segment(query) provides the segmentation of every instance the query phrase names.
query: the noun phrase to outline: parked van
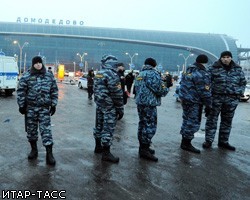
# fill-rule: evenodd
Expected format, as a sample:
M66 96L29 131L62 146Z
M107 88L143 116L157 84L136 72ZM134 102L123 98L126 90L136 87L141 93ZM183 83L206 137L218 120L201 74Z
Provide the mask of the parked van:
M18 69L17 62L15 58L16 57L12 57L1 55L0 56L0 90L4 90L6 96L11 96L14 91L16 90L18 82Z

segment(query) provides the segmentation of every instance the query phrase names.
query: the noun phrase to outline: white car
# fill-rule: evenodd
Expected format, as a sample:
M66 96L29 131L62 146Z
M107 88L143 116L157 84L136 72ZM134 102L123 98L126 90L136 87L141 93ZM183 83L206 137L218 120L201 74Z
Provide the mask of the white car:
M132 70L125 70L124 75L126 76L128 73L132 71ZM133 74L134 76L135 74L141 72L138 70L133 70Z
M245 91L243 96L242 94L241 98L240 96L240 101L245 102L247 102L250 98L250 85L246 85Z
M83 76L79 78L78 83L78 88L81 89L87 89L87 76L89 75L85 74Z

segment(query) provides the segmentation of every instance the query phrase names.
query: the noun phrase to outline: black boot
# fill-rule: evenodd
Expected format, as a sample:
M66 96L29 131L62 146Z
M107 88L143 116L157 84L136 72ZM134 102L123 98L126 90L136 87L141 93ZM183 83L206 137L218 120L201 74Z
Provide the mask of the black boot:
M154 155L155 154L155 150L149 147L149 149L148 149L150 153ZM143 148L139 147L139 154L140 152L142 149Z
M150 144L149 147L149 151L151 154L155 154L155 150L150 147ZM142 142L139 142L140 146L139 147L139 155L142 148Z
M102 155L102 160L105 161L111 162L114 163L118 163L119 161L119 157L116 157L110 153L110 146L105 147L104 145Z
M208 149L212 147L212 142L208 141L205 141L202 145L204 149Z
M234 151L237 149L235 147L231 145L227 142L226 143L220 142L218 142L218 146L221 148L222 148L229 150Z
M150 151L149 146L149 144L140 144L139 150L139 154L140 158L142 158L153 161L157 162L158 160L158 158L153 155Z
M95 138L95 144L96 144L95 148L94 153L102 153L103 152L103 148L101 144L101 139L97 138L96 140Z
M30 159L36 159L38 156L37 141L30 141L31 148L31 152L29 153L28 158L28 159L32 160Z
M184 150L199 154L200 152L200 150L194 147L191 143L191 139L182 138L181 146L180 147Z
M149 148L149 152L154 155L155 154L155 150L150 147Z
M52 149L52 145L48 145L47 147L46 145L46 163L49 165L55 165L56 163L56 162L53 156Z
M155 150L154 149L150 147L152 142L151 142L149 146L149 151L151 154L155 154Z

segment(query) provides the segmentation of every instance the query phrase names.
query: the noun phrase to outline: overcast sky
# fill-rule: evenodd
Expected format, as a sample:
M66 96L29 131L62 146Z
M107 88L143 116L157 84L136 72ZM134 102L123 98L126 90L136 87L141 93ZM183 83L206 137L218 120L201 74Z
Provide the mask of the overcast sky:
M236 45L250 48L250 0L72 0L68 1L60 0L43 0L39 1L27 0L9 0L1 2L0 21L11 22L16 22L18 17L24 18L49 19L77 21L83 21L85 26L98 27L128 28L135 29L160 30L169 31L207 33L213 33L226 34L238 40Z

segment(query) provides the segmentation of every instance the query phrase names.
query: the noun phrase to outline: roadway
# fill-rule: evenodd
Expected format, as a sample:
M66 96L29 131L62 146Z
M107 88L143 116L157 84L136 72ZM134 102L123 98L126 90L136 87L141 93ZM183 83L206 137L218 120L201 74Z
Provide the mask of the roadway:
M180 149L181 136L179 132L181 124L181 105L173 98L174 87L167 97L163 98L162 106L158 108L158 126L157 133L153 139L153 145L160 160L156 163L138 158L137 124L138 120L136 107L133 97L129 99L125 109L124 118L118 122L114 137L113 145L111 149L114 154L120 157L120 163L112 164L101 161L101 155L94 155L94 141L92 133L95 120L95 103L88 99L86 90L79 90L76 85L59 83L59 101L56 114L52 118L52 128L55 145L53 150L57 163L55 167L47 166L45 162L45 149L42 145L40 137L38 142L39 156L36 161L28 161L27 156L30 150L24 129L24 117L18 113L18 107L16 101L16 93L10 97L6 97L1 93L0 98L0 122L1 126L0 155L0 199L16 199L18 194L21 200L26 193L26 199L48 199L54 197L60 199L81 200L79 199L96 200L108 199L113 200L150 200L154 199L199 200L212 200L216 199L225 200L231 199L250 200L250 138L249 134L250 122L250 103L240 103L235 116L230 139L230 143L238 149L234 152L222 150L217 147L217 137L211 150L202 150L202 144L204 137L204 127L205 119L203 115L201 130L196 134L192 144L201 149L200 155L190 153Z

